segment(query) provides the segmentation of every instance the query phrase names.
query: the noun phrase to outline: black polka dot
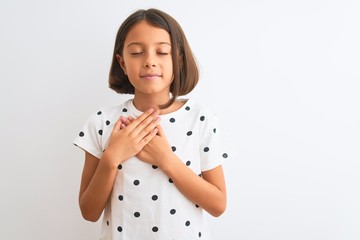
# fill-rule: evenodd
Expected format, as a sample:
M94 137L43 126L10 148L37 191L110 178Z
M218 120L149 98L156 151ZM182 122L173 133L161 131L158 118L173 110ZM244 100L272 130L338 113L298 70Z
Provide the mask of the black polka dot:
M159 198L158 197L157 195L153 195L152 198L153 201L155 201Z
M110 121L108 119L106 122L106 125L109 125L110 123Z
M105 222L107 223L107 226L109 226L109 221Z
M186 164L188 166L190 166L191 162L192 161L187 161Z
M97 115L101 115L102 113L103 112L99 111L98 110Z
M199 208L199 205L195 204L195 207L198 208Z
M169 122L170 121L172 124L173 122L174 124L175 120L174 118L170 118Z
M201 172L200 174L198 174L199 177L203 177L202 176Z
M140 184L140 181L138 180L136 180L132 183L137 186L138 185Z
M192 135L192 131L188 131L187 134L187 136L191 136Z
M213 132L216 133L216 128L215 129L214 127Z
M223 158L227 158L228 156L227 152L226 154L225 152L222 156Z
M84 136L84 132L81 131L79 134L80 137L83 137Z
M122 169L122 165L120 163L118 166L119 171L120 170Z
M185 224L186 226L190 226L190 221L186 221Z
M172 183L173 183L173 181L170 177L169 179L169 182Z
M191 109L189 108L191 107L187 106L186 105L185 110L189 111Z
M123 201L123 195L119 195L118 198L120 201Z
M159 167L155 165L152 165L153 170L154 169L157 169Z
M117 230L119 231L117 232L122 232L123 230L121 226L118 226Z
M152 229L153 232L158 232L158 227L154 226Z
M204 152L208 152L209 150L208 146L207 148L206 146L204 149Z
M98 131L99 135L102 135L103 131L104 130L100 130Z
M123 107L122 112L127 112L128 111L125 107L124 109Z
M198 235L200 238L202 236L201 232L199 232Z
M177 151L176 150L176 147L174 146L171 147L173 152Z
M200 121L204 121L205 120L205 116L201 116L200 119Z
M140 213L139 212L135 212L134 215L136 218L140 217Z
M177 212L176 211L175 209L171 209L170 212L171 215L173 215Z

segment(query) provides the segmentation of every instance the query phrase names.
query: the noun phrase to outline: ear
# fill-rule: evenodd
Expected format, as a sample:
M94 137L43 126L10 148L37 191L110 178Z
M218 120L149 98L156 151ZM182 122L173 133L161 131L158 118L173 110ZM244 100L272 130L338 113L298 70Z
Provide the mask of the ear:
M126 67L124 59L120 54L116 54L116 58L125 75L127 75Z

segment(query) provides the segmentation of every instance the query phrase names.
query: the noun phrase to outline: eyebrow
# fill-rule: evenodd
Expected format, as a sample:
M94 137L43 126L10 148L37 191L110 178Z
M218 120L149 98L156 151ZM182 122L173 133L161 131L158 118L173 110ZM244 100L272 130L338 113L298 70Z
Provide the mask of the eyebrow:
M139 42L132 42L128 44L127 47L127 48L133 45L145 45L143 43ZM155 44L157 45L161 45L165 44L171 46L171 44L167 42L159 42Z

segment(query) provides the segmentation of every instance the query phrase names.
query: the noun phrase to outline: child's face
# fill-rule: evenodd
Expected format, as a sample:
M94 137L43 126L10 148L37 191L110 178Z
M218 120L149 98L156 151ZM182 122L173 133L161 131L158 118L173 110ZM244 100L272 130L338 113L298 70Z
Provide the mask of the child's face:
M122 58L118 53L116 56L122 68L127 75L131 84L135 87L135 95L140 94L156 94L169 98L169 93L170 85L173 79L173 69L171 51L171 42L169 33L162 29L153 26L144 21L141 21L132 28L128 33L125 40Z

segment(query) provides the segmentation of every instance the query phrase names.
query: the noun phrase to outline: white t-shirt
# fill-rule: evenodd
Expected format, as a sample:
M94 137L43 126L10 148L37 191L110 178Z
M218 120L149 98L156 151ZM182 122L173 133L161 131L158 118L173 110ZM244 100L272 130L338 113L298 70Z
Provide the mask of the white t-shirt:
M186 198L176 187L169 178L156 166L144 162L133 156L119 165L117 174L112 193L105 208L100 239L143 240L172 240L211 239L203 209ZM188 99L185 104L177 111L160 116L160 123L172 148L173 152L194 172L201 178L202 171L210 170L220 165L224 159L230 157L225 145L220 139L218 124L216 115ZM142 113L134 107L132 100L128 100L121 105L100 110L92 115L90 117L74 141L75 145L100 159L108 144L109 137L115 123L121 116L139 117Z

